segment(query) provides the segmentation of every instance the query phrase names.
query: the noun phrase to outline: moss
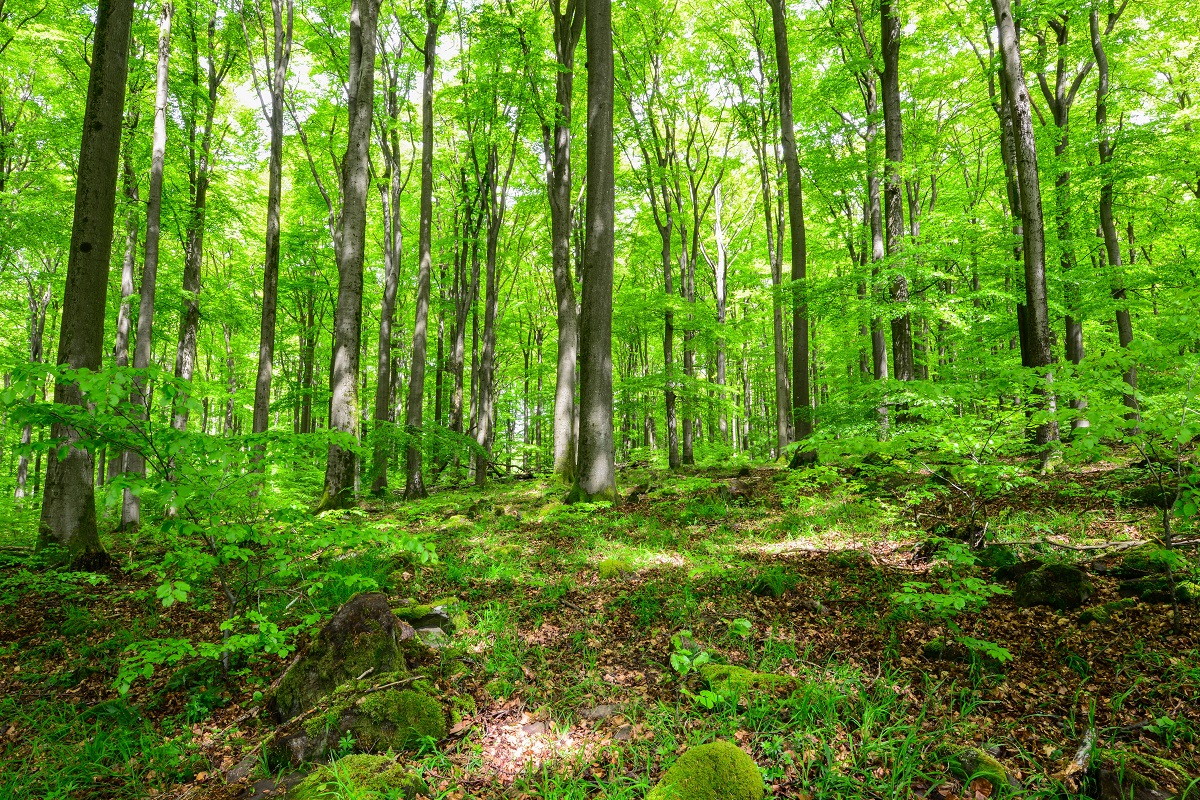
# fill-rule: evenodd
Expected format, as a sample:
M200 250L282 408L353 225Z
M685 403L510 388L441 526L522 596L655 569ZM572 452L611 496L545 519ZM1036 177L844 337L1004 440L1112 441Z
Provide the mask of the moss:
M1083 625L1093 621L1104 623L1109 622L1114 614L1131 607L1135 606L1138 602L1136 598L1126 598L1121 600L1108 602L1085 610L1081 612L1079 620Z
M329 797L353 793L356 797L369 793L410 799L428 794L428 788L422 779L389 757L374 755L350 755L330 764L319 767L288 793L289 800L325 800Z
M1122 566L1126 569L1149 573L1165 573L1169 565L1176 563L1178 557L1171 551L1157 545L1144 545L1132 549L1124 557Z
M1014 592L1014 599L1019 607L1046 606L1059 610L1075 608L1085 603L1094 591L1093 585L1088 581L1084 572L1076 567L1064 564L1047 564L1020 579Z
M647 796L646 800L761 800L766 792L763 779L757 764L737 746L725 741L717 741L687 750L662 776L657 784Z
M788 694L798 688L797 680L789 676L770 673L762 673L735 666L708 664L700 668L701 674L712 690L722 695L740 697L763 693L779 696Z
M1009 778L1007 770L998 760L982 750L977 748L969 748L950 759L950 769L956 776L965 781L983 778L991 784L994 792L998 792L1009 786Z
M457 725L461 723L464 718L472 716L476 714L478 710L477 705L473 697L469 695L453 695L449 700L449 712L452 725Z
M444 531L466 530L474 528L474 523L464 515L455 515L450 517L438 527L439 530Z
M348 726L348 731L356 740L360 748L367 750L405 749L417 746L422 738L429 737L439 740L445 737L447 729L445 712L440 702L426 693L411 689L400 691L393 689L364 696L352 709L353 720Z
M610 558L601 561L598 567L600 577L605 580L609 580L633 573L633 569L629 562L622 559Z

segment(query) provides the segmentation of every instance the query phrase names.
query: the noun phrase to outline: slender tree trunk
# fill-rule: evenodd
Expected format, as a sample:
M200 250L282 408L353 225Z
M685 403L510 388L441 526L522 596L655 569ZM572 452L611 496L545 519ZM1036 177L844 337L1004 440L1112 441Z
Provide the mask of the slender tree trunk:
M666 202L664 192L665 224L659 224L661 243L661 254L665 294L668 304L664 311L664 329L663 340L665 385L664 389L665 401L665 418L667 431L669 468L676 471L681 465L678 427L677 398L675 390L674 365L674 313L670 305L670 298L673 292L672 232L674 225L674 217L669 202Z
M360 420L359 373L360 363L367 194L370 180L369 151L373 118L374 74L378 16L378 0L353 0L350 18L350 57L349 64L347 149L342 164L342 199L341 230L337 251L339 281L334 326L334 342L330 365L331 377L330 430L351 438L357 433ZM354 448L345 442L330 442L325 481L325 493L318 508L342 507L352 500L356 475L356 457Z
M903 142L899 80L900 19L894 12L891 0L881 0L881 47L884 65L882 76L882 96L885 130L885 161L884 208L886 219L886 239L887 253L894 259L892 267L895 272L891 288L891 298L896 307L891 324L893 357L893 373L896 379L909 382L915 378L911 320L908 308L909 294L908 285L899 256L903 248L904 229L900 170L903 160Z
M595 499L616 500L611 339L614 256L614 194L613 117L614 75L610 0L588 0L586 7L586 44L588 56L588 89L586 231L580 326L580 416L577 478L570 499L589 501Z
M1046 411L1053 412L1055 400L1051 390L1053 355L1050 335L1046 286L1044 224L1031 105L1022 64L1009 0L991 0L997 25L1004 79L1011 101L1018 184L1022 207L1023 249L1028 331L1027 351L1030 365L1041 372L1045 380ZM1038 426L1037 443L1045 446L1058 439L1057 423L1050 421Z
M75 369L99 370L102 361L104 320L111 255L121 132L133 7L133 0L98 0L91 64L77 177L75 207L58 350L58 364ZM78 432L59 422L52 427L52 437L68 446L65 457L49 457L37 546L38 552L55 545L65 551L67 557L80 569L96 569L109 561L99 539L96 522L92 455L86 450L72 446L79 438ZM56 383L54 403L81 406L86 402L78 383Z
M807 438L812 432L812 406L810 386L809 324L807 307L805 226L803 212L802 181L795 142L791 69L786 22L786 8L784 0L771 0L774 37L778 75L782 154L786 170L789 229L791 242L792 354L792 387L791 420L797 440Z
M32 280L27 279L28 299L28 327L30 339L30 363L41 364L44 358L44 335L47 310L51 302L53 289L50 276L46 276L44 286L36 286ZM32 424L25 424L22 429L20 441L21 447L18 463L15 499L20 502L28 496L27 485L29 466L29 455L27 449L32 441ZM28 397L31 403L36 401L38 392Z
M445 5L437 5L437 0L425 0L425 12L427 24L423 50L424 66L422 96L422 157L420 202L418 288L414 325L413 352L408 393L408 404L406 418L406 433L411 437L419 435L422 423L428 316L430 296L433 159L433 88L438 28ZM405 499L416 499L427 496L422 471L422 454L420 441L409 440L406 453L406 476Z
M1133 332L1127 300L1122 264L1121 247L1113 214L1114 183L1110 166L1113 159L1113 150L1109 135L1107 119L1107 101L1110 88L1110 72L1100 27L1098 10L1093 9L1090 16L1090 33L1094 59L1098 69L1098 79L1096 93L1096 118L1099 158L1103 171L1099 202L1099 214L1110 278L1111 295L1117 306L1115 316L1120 346L1128 350L1132 346ZM1126 417L1135 423L1139 422L1136 398L1137 382L1136 366L1132 362L1123 377L1130 390L1124 396L1124 403L1130 410ZM1128 225L1128 236L1132 255L1134 236L1132 220Z
M157 54L155 110L150 176L146 212L146 231L133 362L134 370L144 370L149 367L152 355L153 325L161 228L162 188L167 136L167 116L171 25L174 9L172 2L165 0L160 9ZM123 495L121 529L135 528L140 524L140 498L127 489ZM143 419L148 413L149 389L140 378L134 380L129 402L141 407ZM140 477L145 477L145 458L138 450L125 453L125 471Z
M716 336L716 385L722 389L718 393L720 408L718 416L718 428L721 440L726 446L731 443L728 411L729 405L728 400L723 390L727 385L727 353L725 333L728 295L727 279L728 261L723 215L724 207L721 183L719 180L714 189L714 239L717 257L714 266L714 293L716 308L717 331Z
M252 433L264 433L269 426L269 411L274 359L280 249L280 214L282 186L283 130L284 95L292 42L293 20L293 0L271 0L273 27L273 42L272 61L266 66L271 105L268 119L270 130L269 172L263 291L257 371L253 409Z

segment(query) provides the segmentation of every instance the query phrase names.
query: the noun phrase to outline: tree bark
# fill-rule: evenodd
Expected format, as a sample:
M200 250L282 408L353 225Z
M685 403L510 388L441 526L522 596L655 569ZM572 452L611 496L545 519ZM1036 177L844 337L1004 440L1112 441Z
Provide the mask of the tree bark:
M99 0L98 5L76 186L75 206L58 349L58 365L76 369L98 370L102 363L104 322L112 245L116 189L133 7L133 0ZM65 457L49 456L36 550L57 546L78 568L95 569L109 560L99 540L96 522L92 455L86 450L72 446L79 434L63 423L52 425L52 437L69 446ZM60 382L55 385L55 404L83 406L85 401L78 383Z
M428 316L430 296L433 157L433 90L438 28L445 5L437 0L425 0L425 12L427 24L423 52L424 68L422 94L422 159L420 201L418 287L414 325L413 352L408 393L408 404L406 418L406 432L410 438L419 434L422 423ZM419 441L409 440L406 452L406 476L405 499L417 499L427 496L422 473L422 451Z
M146 215L146 231L133 362L134 369L139 371L149 368L152 355L153 326L161 228L162 191L167 133L167 108L169 100L169 64L171 29L174 7L170 0L165 0L160 9L157 54L155 107L151 163ZM127 489L123 495L121 529L136 528L140 523L140 498ZM140 406L143 420L148 414L149 404L148 389L139 378L135 378L130 396L130 403ZM145 457L138 451L125 453L125 471L140 477L145 477Z
M588 92L586 228L580 328L580 417L577 479L571 493L571 500L616 500L611 342L614 259L615 184L613 146L613 117L614 75L610 0L587 0L586 27L588 62Z
M270 128L269 176L264 264L264 277L257 373L253 409L252 433L264 433L269 426L269 411L274 359L280 249L280 216L282 179L284 93L292 43L293 21L293 0L271 0L273 28L272 56L265 67L270 94L270 110L267 116Z
M796 440L807 438L812 432L812 404L810 386L809 325L807 307L805 226L803 212L802 182L795 140L793 110L793 92L784 0L770 0L778 76L782 155L786 172L791 258L792 336L792 386L791 419Z
M1121 247L1113 214L1114 183L1111 168L1114 153L1109 135L1107 116L1107 101L1110 90L1110 72L1100 27L1098 11L1093 9L1090 16L1090 34L1093 53L1098 72L1095 116L1098 135L1098 153L1103 175L1100 188L1099 215L1110 279L1111 295L1117 306L1115 313L1119 345L1127 350L1132 346L1133 332L1127 300L1122 264ZM1129 410L1127 417L1136 424L1139 420L1136 398L1137 382L1136 364L1131 363L1124 375L1124 380L1130 389L1124 396L1124 403ZM1133 241L1133 226L1131 221L1128 228L1131 245Z
M903 272L903 264L899 257L903 247L904 228L900 168L903 161L903 142L901 108L899 85L899 57L901 25L890 0L881 0L881 48L884 66L882 73L882 99L885 131L884 210L886 218L886 247L888 256L893 258L892 268L895 272L891 287L891 299L896 308L893 312L892 323L893 375L900 381L912 381L915 377L911 319L907 307L909 300L908 282Z
M1041 200L1035 137L1032 120L1032 111L1009 0L991 0L996 19L1004 79L1011 102L1018 185L1022 207L1023 249L1028 340L1026 344L1029 366L1039 370L1045 381L1043 391L1047 411L1053 413L1055 400L1051 388L1053 373L1050 368L1054 361L1050 335L1046 285L1044 219ZM1058 439L1057 423L1051 420L1038 426L1036 438L1038 445L1046 445Z
M374 73L379 3L375 0L353 0L350 17L350 56L349 60L347 149L342 162L342 200L341 229L337 251L339 282L330 370L331 376L330 431L352 437L357 434L360 419L359 374L360 363L367 194L370 180L369 152L373 119ZM354 490L357 461L354 448L347 443L330 442L324 492L319 508L339 508L351 501Z

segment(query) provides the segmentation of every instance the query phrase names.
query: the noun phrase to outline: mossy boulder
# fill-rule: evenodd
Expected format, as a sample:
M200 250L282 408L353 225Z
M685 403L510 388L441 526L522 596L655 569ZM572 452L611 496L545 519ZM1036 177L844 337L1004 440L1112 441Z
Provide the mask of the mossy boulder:
M1083 605L1092 595L1094 588L1083 571L1077 567L1064 564L1047 564L1027 574L1018 581L1014 591L1014 599L1017 605L1022 607L1045 606L1058 610L1072 609Z
M1018 559L1011 549L1002 545L990 544L980 549L976 554L977 563L982 567L994 570L1018 564Z
M712 691L725 696L736 697L745 697L765 694L775 696L784 696L798 689L798 681L790 676L758 672L732 665L706 664L700 668L700 673Z
M447 596L424 603L408 601L392 609L393 613L417 630L435 628L439 628L451 636L457 628L466 626L466 608L456 597Z
M993 579L1000 582L1010 583L1018 581L1027 575L1043 567L1046 563L1039 559L1035 558L995 568L993 572Z
M623 559L609 558L600 562L598 569L601 579L606 580L611 580L628 576L633 574L634 570L630 563Z
M438 526L439 531L447 532L469 530L474 529L474 524L471 519L463 515L453 515Z
M384 593L362 593L350 599L320 631L304 653L286 672L268 702L268 709L277 722L283 723L316 706L340 686L366 673L403 673L406 669L403 643L413 639L414 629L393 613Z
M341 791L351 792L356 796L374 795L399 797L407 800L428 795L428 788L425 782L391 757L376 755L354 754L320 767L309 775L288 793L288 800L325 800Z
M1178 568L1180 557L1177 552L1154 544L1150 544L1134 548L1125 553L1120 565L1113 571L1118 577L1127 578L1134 578L1152 574L1162 574L1167 572L1170 565Z
M645 800L761 800L765 794L765 786L760 770L752 758L734 744L724 741L717 741L689 749L667 770Z
M1128 598L1139 598L1145 602L1160 603L1172 603L1171 580L1165 575L1152 575L1145 577L1121 581L1118 588L1121 595ZM1176 575L1174 599L1181 603L1191 603L1200 598L1200 586L1193 582L1183 581Z
M998 793L1011 787L1018 789L1019 785L1000 761L986 752L978 748L968 748L949 759L950 771L963 781L971 781L981 778L988 781L992 785L993 793Z

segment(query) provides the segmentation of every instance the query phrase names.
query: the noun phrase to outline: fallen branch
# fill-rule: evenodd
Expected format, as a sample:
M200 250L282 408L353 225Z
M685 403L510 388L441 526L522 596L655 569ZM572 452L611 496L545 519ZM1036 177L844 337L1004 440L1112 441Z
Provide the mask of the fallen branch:
M1096 732L1095 728L1089 728L1083 739L1072 760L1063 771L1060 777L1064 779L1084 771L1089 763L1096 736Z

